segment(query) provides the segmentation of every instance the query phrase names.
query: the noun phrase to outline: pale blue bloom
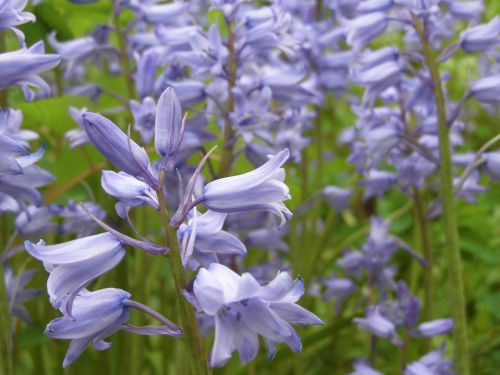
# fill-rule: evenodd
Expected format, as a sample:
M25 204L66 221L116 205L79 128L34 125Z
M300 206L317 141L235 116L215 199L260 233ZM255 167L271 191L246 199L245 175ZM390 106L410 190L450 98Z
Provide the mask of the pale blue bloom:
M279 273L268 285L261 286L250 273L245 273L241 276L221 264L212 263L208 269L202 268L198 273L193 285L194 298L198 308L205 313L215 318L215 339L210 358L210 366L217 367L224 365L229 359L232 353L237 350L243 363L247 363L257 355L259 343L258 336L263 336L268 348L268 357L272 358L275 354L275 346L279 343L285 343L294 351L300 351L302 347L298 334L290 324L324 324L318 317L295 303L304 293L303 281L299 279L293 282L288 272Z
M43 239L36 244L29 241L25 241L25 248L32 256L42 261L46 270L50 273L47 283L47 290L52 305L71 317L74 299L80 291L97 278L115 267L122 259L125 254L123 245L118 238L109 233L102 233L97 235L82 238L55 245L46 246Z
M500 17L496 16L486 24L484 24L472 27L465 30L460 34L460 47L467 52L479 52L492 50L500 45Z
M65 315L50 321L45 330L45 334L52 338L72 340L63 363L64 368L68 367L72 362L78 358L91 342L97 350L105 350L111 347L111 343L104 341L107 337L120 330L143 335L162 335L179 336L183 331L167 319L156 312L137 302L130 300L130 294L120 289L109 288L91 292L83 290L74 298L73 314L71 317ZM130 308L138 309L154 317L165 325L159 326L152 326L138 327L128 324Z
M133 208L145 205L149 205L156 210L159 210L158 198L156 192L147 184L124 172L117 173L109 170L104 170L102 173L101 185L106 192L119 200L115 207L118 215L125 220L131 207Z
M227 177L213 181L205 185L200 201L203 202L208 209L218 212L228 213L232 212L262 210L269 211L280 217L282 226L291 215L291 213L283 203L283 201L290 198L288 186L283 182L285 177L285 171L281 166L285 163L289 156L289 150L285 149L269 159L269 161L260 167L250 172L236 176Z

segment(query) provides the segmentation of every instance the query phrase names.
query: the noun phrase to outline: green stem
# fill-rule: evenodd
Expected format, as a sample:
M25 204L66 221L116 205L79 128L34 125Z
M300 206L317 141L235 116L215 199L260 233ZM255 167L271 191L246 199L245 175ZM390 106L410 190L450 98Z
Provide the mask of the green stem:
M7 89L1 89L0 92L0 107L4 109L8 108L8 93ZM6 32L4 31L0 31L0 52L5 52L6 50Z
M126 36L121 26L120 19L119 1L113 0L113 21L114 29L116 33L118 40L119 55L120 65L122 69L126 87L127 87L128 97L129 99L133 99L135 96L135 91L134 84L132 78L131 69L127 46L127 41Z
M228 86L226 106L226 113L224 117L224 121L223 140L224 144L220 161L218 175L219 178L225 177L229 174L231 167L234 149L234 133L229 115L234 111L234 96L232 91L236 84L237 72L237 64L238 66L235 40L235 36L232 22L226 19L228 38L228 49L229 53L228 60Z
M10 327L11 323L9 311L8 296L5 283L4 270L3 265L0 264L0 348L0 374L4 374L9 375L14 373L12 357L12 344L10 336ZM8 230L9 232L9 224L8 217L4 215L1 218L0 249L4 249L9 240ZM0 91L0 107L4 108L4 109L8 107L8 94L6 89ZM6 51L6 36L5 31L0 31L0 52Z
M423 255L427 263L426 269L424 271L424 302L423 321L431 321L433 317L434 283L433 270L434 266L432 246L429 224L427 217L426 207L422 192L421 193L416 187L414 190L415 208L415 212L418 222L419 240ZM428 338L424 343L425 348L429 350L430 341Z
M182 323L182 327L184 331L183 335L185 339L186 348L189 355L192 375L207 375L211 374L202 339L199 331L193 306L187 301L183 295L183 291L187 288L188 284L181 260L177 237L177 233L176 229L170 226L170 218L167 203L163 191L164 170L160 174L160 188L157 192L160 207L160 211L164 225L164 234L166 238L167 244L170 250L167 256L169 260L171 270L173 275L179 309L179 317Z
M440 172L441 178L441 192L443 204L443 220L449 267L450 288L452 305L451 307L454 324L453 340L454 344L454 362L457 375L469 375L469 368L467 334L467 326L465 306L465 297L462 270L461 257L458 240L458 232L453 182L449 130L447 125L446 106L439 69L435 54L425 35L424 24L414 15L415 26L423 47L425 62L433 81L433 86L438 118L439 145L441 164Z
M318 241L314 244L313 248L308 251L304 261L305 268L301 276L302 276L307 286L315 270L315 267L320 259L321 253L331 236L336 216L336 211L332 206L329 210L323 230Z

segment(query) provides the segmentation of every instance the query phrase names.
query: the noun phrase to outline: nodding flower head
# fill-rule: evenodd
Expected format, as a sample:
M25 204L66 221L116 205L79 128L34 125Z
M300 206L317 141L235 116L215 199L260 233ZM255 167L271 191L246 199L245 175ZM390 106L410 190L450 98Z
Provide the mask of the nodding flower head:
M289 156L289 150L285 149L269 159L269 161L260 167L250 172L236 176L228 177L216 180L209 183L204 187L203 192L202 200L208 209L218 212L227 213L243 211L258 211L260 210L269 211L281 218L281 224L285 223L286 219L290 217L291 213L283 203L283 201L290 198L288 186L284 183L285 171L281 166L285 163Z

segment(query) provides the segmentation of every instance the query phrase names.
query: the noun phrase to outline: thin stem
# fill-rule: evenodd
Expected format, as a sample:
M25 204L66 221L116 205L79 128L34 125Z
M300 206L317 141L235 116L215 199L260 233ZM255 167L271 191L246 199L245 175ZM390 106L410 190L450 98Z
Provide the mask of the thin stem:
M84 172L62 185L56 186L49 191L45 199L45 203L51 203L57 198L64 193L80 183L81 182L95 173L99 172L106 167L106 163L100 163L95 165L91 168Z
M133 99L135 96L135 91L131 73L131 69L128 52L126 35L123 30L120 23L120 6L118 0L113 0L113 21L114 29L116 33L118 39L119 55L120 64L122 69L125 82L127 89L129 99Z
M229 115L234 111L234 96L232 91L236 84L237 70L237 56L234 31L232 22L226 19L228 38L228 49L229 53L228 60L228 86L226 106L226 116L224 116L224 123L223 138L224 146L222 152L221 161L219 167L219 172L218 174L219 178L225 177L229 174L231 167L234 149L234 133Z
M476 168L482 164L481 157L486 151L496 143L500 141L500 134L499 134L487 142L479 149L474 158L467 166L464 171L455 187L455 193L458 193L461 189L466 180L469 176Z
M434 288L433 265L433 258L432 243L429 225L427 218L426 206L422 192L415 188L414 189L415 213L416 215L420 246L427 265L424 271L424 302L423 321L428 321L432 320L433 314ZM425 349L429 349L430 341L428 338L424 343Z
M440 173L441 177L441 192L443 204L443 220L449 267L450 289L452 304L451 308L454 321L453 339L454 343L454 365L458 375L469 375L469 367L467 333L467 323L465 307L465 297L462 272L461 258L458 240L458 232L453 182L449 129L447 123L446 106L438 64L434 51L426 38L423 23L414 15L415 26L423 47L425 62L433 81L433 87L438 120L439 144L441 163Z
M0 348L0 373L3 374L9 375L14 373L12 351L12 343L10 335L10 328L11 324L9 311L8 298L5 282L4 269L3 264L0 263ZM9 237L8 232L9 224L8 217L3 214L1 218L0 249L6 250L4 246L9 242ZM8 94L7 89L0 90L0 106L5 110L8 106ZM0 31L0 52L4 52L6 49L6 31Z
M184 333L186 348L189 354L192 375L207 375L211 374L202 339L196 320L195 312L192 305L184 298L183 292L188 285L182 264L177 237L177 233L176 229L170 226L170 217L167 204L163 190L163 184L165 176L165 170L160 171L160 186L157 191L161 214L164 225L164 234L170 251L168 257L175 284L179 309L179 316Z

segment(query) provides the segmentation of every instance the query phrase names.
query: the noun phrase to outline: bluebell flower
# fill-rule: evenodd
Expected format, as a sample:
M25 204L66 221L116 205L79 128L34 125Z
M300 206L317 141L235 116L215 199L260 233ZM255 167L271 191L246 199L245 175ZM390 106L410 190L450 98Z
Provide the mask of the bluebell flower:
M387 14L383 12L373 12L358 17L352 20L346 21L344 26L346 31L346 40L349 45L358 51L363 48L375 38L381 35L386 30L388 23Z
M479 184L480 174L478 171L475 171L469 175L462 184L456 195L457 197L466 201L470 203L476 203L476 195L487 192L488 188ZM453 182L455 187L458 184L459 178L455 178Z
M124 172L142 180L155 189L157 181L153 175L148 156L145 150L132 140L110 120L96 113L87 112L82 115L83 121L82 123L90 140L102 155L109 161Z
M37 207L33 205L28 206L19 213L14 222L16 229L21 236L28 237L33 237L38 236L39 238L51 233L57 232L59 225L56 220L62 209L61 205L52 204L50 205L45 205L41 207Z
M140 102L133 100L130 101L130 107L132 114L134 118L134 129L138 131L144 144L149 144L153 138L154 134L155 118L156 107L157 108L155 100L151 97L147 96Z
M35 17L32 13L23 11L27 4L27 0L6 0L1 3L0 9L0 30L13 29L17 33L21 32L15 29L13 27L26 23L35 21Z
M51 321L45 329L45 334L51 338L72 340L63 363L64 368L68 367L72 362L78 358L91 342L97 350L105 350L111 347L111 343L104 341L107 337L120 330L143 335L162 335L179 336L182 331L167 319L156 312L137 302L130 300L130 294L120 289L109 288L91 292L83 290L75 297L72 317L64 315ZM128 324L130 308L136 308L160 320L165 325L159 326L152 326L138 327Z
M200 267L207 267L212 263L219 263L219 255L246 255L246 250L245 245L235 236L228 232L222 229L227 214L210 211L198 216L195 209L192 217L186 224L182 224L179 228L177 234L180 246L181 257L183 265L188 266L194 270Z
M47 37L50 45L57 53L67 65L65 75L69 78L84 60L98 53L99 45L95 39L91 36L85 36L83 37L61 42L56 39L56 32L51 32Z
M265 286L261 286L250 273L245 273L240 276L223 265L214 263L210 265L208 269L202 268L198 273L193 285L193 292L198 309L215 318L215 339L210 358L211 367L220 367L229 360L233 351L237 350L243 363L247 363L257 355L259 343L258 336L263 336L268 349L268 357L272 358L275 354L275 345L279 343L285 343L294 351L301 351L300 338L290 324L322 324L321 320L313 314L295 303L304 293L303 281L300 279L293 281L288 273L283 272L277 275L275 279Z
M205 84L202 82L194 80L173 81L169 80L165 82L166 86L161 88L161 92L168 86L172 87L175 91L175 92L183 107L188 107L193 106L199 103L205 99L206 95Z
M453 329L453 319L438 319L432 321L426 322L419 325L415 331L415 334L422 337L431 337L445 334L450 333Z
M43 262L45 268L50 274L47 283L47 289L51 303L54 307L59 308L66 314L71 316L74 299L80 291L93 281L116 266L121 260L125 254L123 245L118 238L109 233L102 233L97 235L86 237L55 245L46 246L42 240L35 244L29 241L25 241L25 247L29 254Z
M354 360L353 364L355 371L348 374L349 375L382 375L382 373L374 369L368 364L366 360Z
M205 185L201 199L207 208L213 211L227 213L241 211L263 210L272 212L280 218L282 225L291 216L291 212L286 207L283 203L283 201L290 198L288 187L284 184L285 172L281 166L285 163L289 156L289 150L285 149L269 159L269 161L260 167L250 172L236 176L227 177L213 181Z
M482 155L482 159L484 160L483 168L485 173L493 180L500 181L500 152L487 152Z
M102 173L101 185L106 192L119 200L115 207L118 215L124 219L127 217L129 209L145 205L149 205L158 211L159 207L158 198L156 192L147 184L124 172L117 173L109 170L104 170Z
M149 49L144 52L140 55L136 54L135 57L137 65L137 70L135 80L136 88L138 95L140 99L145 99L147 96L152 95L154 87L154 83L156 76L156 71L160 61L160 57L158 52L154 49Z
M486 24L471 27L463 31L460 35L460 39L459 43L461 48L467 52L481 52L495 49L500 43L500 17L496 16Z
M35 87L39 88L42 95L48 95L50 92L50 87L38 74L53 68L60 62L60 56L53 54L44 54L44 43L41 41L27 49L25 48L11 52L7 52L0 54L0 88L4 89L11 86L16 85L21 87L27 100L29 101L35 99L35 92L29 87Z
M443 358L443 356L445 349L445 343L443 343L440 349L431 352L422 357L418 360L407 365L404 371L404 375L454 375L453 366L453 362L447 359Z
M480 102L486 104L496 104L500 103L500 74L492 76L481 78L475 81L470 84L470 92L473 97Z
M243 242L249 247L264 249L275 253L278 250L287 252L290 248L283 238L288 232L289 228L287 225L280 227L268 216L265 222L261 224L259 229L255 229L248 232L243 239Z
M356 287L352 280L345 278L340 278L335 275L331 277L321 281L325 285L326 289L323 295L324 300L334 299L335 307L336 311L339 312L342 306L344 301L356 290Z
M445 0L444 3L448 6L448 10L451 15L457 18L467 20L469 21L474 20L479 20L484 10L483 0L458 1L454 0Z
M156 111L155 128L155 148L157 153L165 159L173 157L179 149L183 135L184 125L182 118L181 105L174 90L171 88L167 88L162 94L159 99Z
M81 205L70 199L67 204L58 214L64 221L61 228L62 234L74 234L79 238L88 236L94 234L98 226L89 216L86 211L82 209ZM101 220L105 220L106 213L99 204L91 201L81 203L93 214L93 215Z
M128 6L135 11L141 20L154 25L161 24L177 24L179 19L186 13L190 5L189 3L178 2L165 4L153 3L144 3L138 0L132 0Z
M393 343L398 346L403 346L402 342L396 332L396 328L394 324L383 316L376 307L373 307L366 310L366 318L356 318L353 320L357 325L373 334L375 336L390 340Z
M356 12L360 14L375 12L382 11L387 11L395 4L395 0L363 0L357 3Z
M391 172L384 171L372 169L367 174L365 178L360 184L365 188L364 197L366 200L374 196L381 197L386 190L393 186L396 182L396 176Z
M352 190L346 189L331 185L325 187L322 191L322 195L325 200L333 207L339 212L344 211L350 208L349 199L352 194Z
M397 61L387 61L370 67L364 68L354 72L352 79L356 84L367 87L363 98L363 102L372 105L377 98L387 89L396 85L402 80L402 69Z
M31 280L37 271L34 269L24 271L21 275L15 276L11 267L6 264L1 265L4 269L5 286L8 296L9 306L9 310L11 314L29 324L31 324L31 320L27 311L24 305L25 303L33 298L38 296L41 294L41 290L37 288L26 288L26 284Z
M80 109L73 107L69 107L69 112L71 117L77 124L79 128L70 130L65 133L65 138L70 144L70 148L73 149L82 145L90 143L88 136L83 126L83 119L82 117L83 113L87 112L87 108Z

